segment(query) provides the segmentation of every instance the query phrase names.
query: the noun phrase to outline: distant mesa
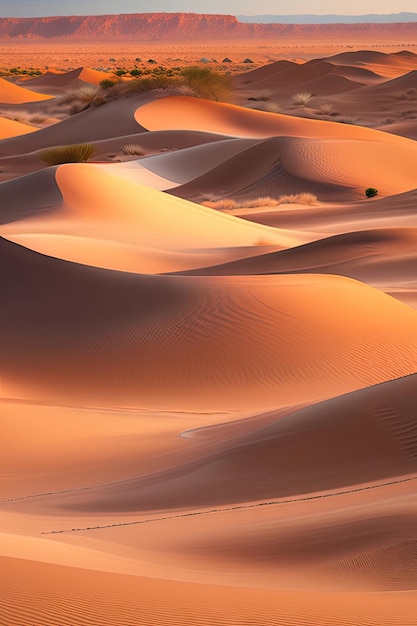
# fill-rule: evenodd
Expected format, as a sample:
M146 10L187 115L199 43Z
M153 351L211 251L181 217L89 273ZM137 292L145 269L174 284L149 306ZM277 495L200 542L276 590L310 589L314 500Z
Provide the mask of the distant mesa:
M260 23L255 16L249 22L240 20L232 15L199 14L193 13L135 13L131 14L82 16L61 16L29 18L0 18L0 40L45 40L63 40L84 41L98 40L116 41L187 40L265 39L317 36L338 36L342 34L346 37L363 36L364 31L372 35L396 37L415 37L417 33L417 21L412 21L393 23L370 23L365 25L356 23L309 23L301 24L280 22Z
M249 59L251 58L247 58L242 62L246 64L250 64L254 63L253 60Z
M232 63L232 60L229 58L227 57L223 59L222 62L223 63Z
M202 57L200 60L200 62L206 64L210 62L210 60L206 57Z

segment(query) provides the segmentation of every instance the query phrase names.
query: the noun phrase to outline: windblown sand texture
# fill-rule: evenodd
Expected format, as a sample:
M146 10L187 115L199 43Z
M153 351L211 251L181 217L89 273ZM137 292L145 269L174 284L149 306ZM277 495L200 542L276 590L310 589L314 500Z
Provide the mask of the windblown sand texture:
M0 79L0 408L2 435L0 462L0 626L417 626L417 112L417 56L410 52L352 51L306 62L281 60L234 77L234 103L219 103L173 93L156 92L119 99L37 128L23 120L24 115L55 116L59 98L68 87L83 83L99 84L103 74L85 67L19 82ZM97 150L92 162L46 166L39 157L40 148L90 140ZM305 107L296 105L291 96L304 90L315 94ZM121 148L130 142L142 145L142 155L128 157ZM365 188L377 187L378 197L366 199ZM277 199L298 194L292 203ZM302 194L315 194L310 205Z

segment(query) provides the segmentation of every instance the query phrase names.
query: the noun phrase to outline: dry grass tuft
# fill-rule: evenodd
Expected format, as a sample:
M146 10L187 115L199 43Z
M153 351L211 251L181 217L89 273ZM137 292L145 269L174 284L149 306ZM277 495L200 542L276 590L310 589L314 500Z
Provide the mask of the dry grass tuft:
M293 204L314 205L317 201L317 197L312 193L303 193L279 196L279 198L265 197L260 197L245 201L238 202L232 199L222 199L215 201L206 201L202 203L205 206L213 209L222 210L231 210L243 208L249 208L272 207L278 206L282 204Z
M94 145L90 143L82 142L84 143L77 143L46 148L39 151L40 160L48 165L57 165L67 163L76 163L89 161L94 155L96 151Z
M267 101L271 100L272 96L272 92L270 90L266 89L260 91L259 92L256 97L256 100L261 101Z
M303 91L305 92L300 92L292 96L292 100L295 105L300 106L306 106L310 101L313 96L313 94Z
M278 103L272 102L268 102L264 104L263 109L264 111L272 113L280 113L282 109L281 105Z
M221 199L223 200L211 201L206 201L202 203L202 205L212 209L225 210L232 210L240 207L237 202L231 199Z
M320 108L318 112L319 114L328 116L334 114L333 111L333 105L329 103L325 103L321 105L320 104Z
M100 86L95 85L83 84L76 88L70 89L63 94L59 99L60 104L72 104L76 106L87 108L88 106L104 104L105 100Z
M314 194L303 192L305 193L294 194L288 195L284 195L279 198L279 204L294 204L313 205L317 203L317 198Z
M121 150L124 155L129 155L140 156L144 154L144 150L143 146L139 144L135 144L131 143L132 144L125 144L121 146Z

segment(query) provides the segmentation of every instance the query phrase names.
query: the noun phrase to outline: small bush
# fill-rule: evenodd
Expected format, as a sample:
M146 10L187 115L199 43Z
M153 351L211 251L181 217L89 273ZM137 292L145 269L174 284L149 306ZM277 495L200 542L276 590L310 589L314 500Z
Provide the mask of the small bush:
M69 90L63 94L60 98L60 102L64 104L78 103L82 104L86 107L95 104L102 104L100 94L101 90L99 86L95 85L88 84L84 84L74 89Z
M309 102L313 96L314 95L308 92L300 92L292 96L292 101L298 106L306 106Z
M217 101L229 101L231 96L232 84L230 78L223 74L219 74L206 67L193 66L183 70L182 75L197 97Z
M109 79L105 79L100 82L100 87L103 89L108 89L112 87L116 84L116 81L114 81Z
M121 145L121 150L124 155L131 155L140 156L144 154L144 150L142 145L138 144L126 144L122 146Z
M84 142L85 143L77 143L46 148L39 151L40 160L48 165L57 165L67 163L76 163L89 161L94 155L96 151L93 144Z
M163 90L167 89L172 86L176 82L175 78L163 75L157 75L159 76L148 77L135 79L126 83L123 87L124 87L127 93L140 93L149 92L155 90Z
M376 196L377 194L378 196L378 190L375 188L371 187L366 189L365 193L368 199Z

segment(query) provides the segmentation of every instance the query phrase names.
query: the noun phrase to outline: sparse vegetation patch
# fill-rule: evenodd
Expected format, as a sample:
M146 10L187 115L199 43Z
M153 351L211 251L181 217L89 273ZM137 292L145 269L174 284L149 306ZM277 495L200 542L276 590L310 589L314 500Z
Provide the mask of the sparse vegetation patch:
M86 142L81 143L76 143L65 145L48 147L39 151L39 156L42 162L50 166L68 163L88 162L94 155L96 151L94 145Z
M232 199L222 199L215 201L206 201L201 204L207 207L220 210L231 210L244 208L274 207L283 204L297 204L312 205L317 203L317 198L314 194L308 193L298 193L300 194L283 195L277 198L265 197L260 197L253 199L238 202Z

